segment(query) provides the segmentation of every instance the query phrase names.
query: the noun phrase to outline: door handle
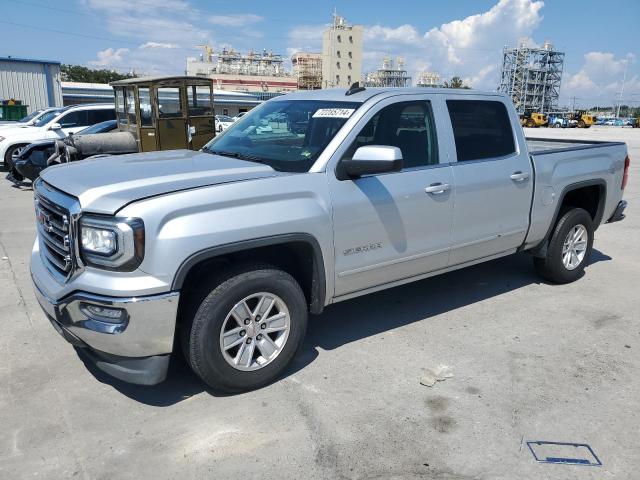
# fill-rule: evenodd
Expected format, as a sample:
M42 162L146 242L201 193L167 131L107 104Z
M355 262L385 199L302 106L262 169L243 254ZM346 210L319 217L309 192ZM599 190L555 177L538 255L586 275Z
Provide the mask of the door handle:
M425 188L425 192L431 194L435 195L444 193L445 191L449 190L450 186L449 184L437 183L435 183L430 185L430 186Z
M511 177L510 178L516 182L521 182L528 179L530 176L530 174L525 172L525 173L518 171L509 176Z

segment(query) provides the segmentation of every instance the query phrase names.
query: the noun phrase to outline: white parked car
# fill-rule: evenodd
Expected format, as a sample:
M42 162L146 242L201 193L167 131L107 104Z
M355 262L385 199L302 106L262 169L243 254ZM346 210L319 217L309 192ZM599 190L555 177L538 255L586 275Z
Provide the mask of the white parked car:
M36 110L30 114L17 121L0 121L0 129L9 128L31 126L35 124L42 116L49 112L58 110L57 111L61 110L61 108L45 108Z
M234 122L238 120L244 116L247 112L239 112L236 116L232 117L232 119Z
M215 115L215 126L216 132L221 132L225 130L234 123L234 119L228 116L224 115Z
M115 119L115 106L111 104L87 104L67 107L62 109L50 111L41 116L32 126L19 126L0 130L0 159L4 160L5 169L11 170L14 162L26 146L33 142L41 140L64 138L71 133L75 133L89 126L109 120Z

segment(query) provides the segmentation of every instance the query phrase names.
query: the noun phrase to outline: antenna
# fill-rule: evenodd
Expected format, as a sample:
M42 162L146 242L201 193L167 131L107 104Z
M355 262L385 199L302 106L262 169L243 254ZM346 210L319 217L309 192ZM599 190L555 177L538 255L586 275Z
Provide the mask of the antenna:
M347 91L344 96L349 96L366 90L366 88L364 87L360 87L359 82L354 82L351 86Z

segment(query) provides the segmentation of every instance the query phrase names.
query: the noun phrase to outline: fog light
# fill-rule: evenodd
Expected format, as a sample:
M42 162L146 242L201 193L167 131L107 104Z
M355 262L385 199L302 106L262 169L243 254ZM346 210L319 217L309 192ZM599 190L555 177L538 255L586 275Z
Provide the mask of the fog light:
M82 307L86 314L96 319L113 323L122 323L125 319L125 310L117 308L104 307L91 304L82 304Z

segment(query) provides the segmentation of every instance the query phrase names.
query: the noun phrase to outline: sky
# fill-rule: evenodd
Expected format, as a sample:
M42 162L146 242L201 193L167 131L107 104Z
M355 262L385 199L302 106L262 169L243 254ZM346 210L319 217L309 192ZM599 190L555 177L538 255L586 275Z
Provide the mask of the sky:
M364 25L364 71L376 70L385 55L404 57L407 70L415 81L420 70L436 71L444 78L459 76L475 89L495 90L499 82L503 46L515 46L521 38L531 45L541 45L548 39L565 55L560 104L568 106L612 105L619 99L626 71L621 103L640 106L640 38L638 34L640 0L438 0L332 0L279 0L270 2L250 0L56 0L0 0L0 56L9 56L53 60L65 63L149 74L184 74L186 57L197 57L202 51L195 45L208 44L217 50L225 46L244 51L272 51L289 57L296 51L321 51L321 32L330 23L334 9L350 23Z

